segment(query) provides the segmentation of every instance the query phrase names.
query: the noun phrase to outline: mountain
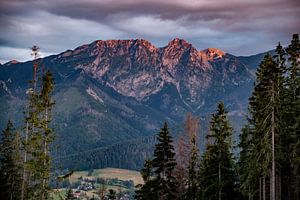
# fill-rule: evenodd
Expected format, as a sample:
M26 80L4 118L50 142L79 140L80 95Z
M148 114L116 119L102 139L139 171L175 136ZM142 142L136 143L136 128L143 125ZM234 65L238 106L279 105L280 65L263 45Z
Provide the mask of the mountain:
M54 157L82 157L84 153L90 160L97 159L103 159L91 154L96 149L106 149L106 152L112 152L117 148L121 151L134 143L133 156L139 153L145 157L149 155L149 149L135 144L143 144L156 133L164 121L168 121L175 129L174 134L181 132L178 128L182 122L186 113L190 112L201 117L201 125L203 132L207 129L209 116L219 101L224 101L235 126L238 130L243 121L243 116L247 108L248 98L252 90L255 75L251 72L259 60L245 57L238 57L224 52L216 48L210 48L199 51L191 44L182 39L176 38L168 43L166 47L158 48L144 39L128 40L111 40L105 41L99 40L59 54L43 58L42 63L53 72L55 81L55 92L54 97L56 101L53 123L57 136L56 143L53 147ZM22 63L13 61L0 66L0 101L1 113L0 128L4 128L7 119L12 119L18 126L22 127L23 112L26 99L26 91L32 75L32 61ZM126 168L139 168L141 164L130 167L131 161L127 161ZM114 166L110 163L110 167L124 167L123 163L119 163ZM204 134L202 134L202 146L204 143ZM132 158L123 155L127 160ZM109 157L108 153L102 157ZM149 143L154 144L151 138ZM56 149L57 144L60 148Z

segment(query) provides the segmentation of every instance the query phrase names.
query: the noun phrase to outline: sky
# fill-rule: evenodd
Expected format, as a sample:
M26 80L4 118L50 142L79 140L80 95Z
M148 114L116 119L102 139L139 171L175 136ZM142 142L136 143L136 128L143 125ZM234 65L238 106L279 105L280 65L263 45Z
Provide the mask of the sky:
M228 53L236 55L251 55L263 52L274 48L279 41L284 45L288 44L293 33L300 33L300 0L0 0L0 63L4 63L10 60L26 61L31 59L30 52L30 47L37 44L40 48L43 56L60 53L68 49L73 49L81 45L90 43L96 40L123 39L134 39L141 38L149 41L158 47L166 46L171 39L181 38L186 40L199 50L211 47L219 48Z

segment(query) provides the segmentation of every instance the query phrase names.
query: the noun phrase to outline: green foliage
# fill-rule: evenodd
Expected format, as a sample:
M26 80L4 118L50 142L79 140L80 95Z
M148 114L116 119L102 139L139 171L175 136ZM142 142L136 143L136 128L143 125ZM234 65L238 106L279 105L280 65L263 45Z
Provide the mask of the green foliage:
M13 125L9 120L7 126L5 130L3 130L0 145L0 199L5 199L16 200L20 199L21 193L21 174L20 151L19 153L20 147L20 137L18 133L14 130Z
M158 142L155 146L153 160L145 162L144 168L142 169L141 173L145 182L145 184L141 186L139 191L137 191L137 199L144 200L150 200L155 199L168 200L175 199L177 195L176 188L177 188L177 184L173 174L174 169L176 165L175 157L174 148L172 144L173 141L169 131L167 123L164 123L164 125L160 131L157 137Z
M257 78L253 93L249 101L249 114L248 125L244 128L240 137L240 142L239 147L241 148L239 164L239 175L243 194L249 198L263 198L273 192L266 189L271 187L272 180L272 176L276 178L275 192L276 198L289 199L299 197L299 171L297 161L295 162L299 156L299 147L297 147L299 139L300 131L300 67L299 63L300 51L299 34L294 34L290 45L285 50L279 43L276 49L276 54L272 57L266 54L257 71ZM269 177L271 181L266 183L265 188L261 185L261 180L264 180ZM275 173L275 177L273 174L269 175L270 171ZM275 165L275 171L271 166Z
M29 199L49 199L49 187L48 189L50 174L50 162L51 158L49 152L50 145L54 138L53 128L48 127L52 117L51 113L54 103L51 96L53 91L54 84L52 75L50 71L47 71L44 75L40 66L40 60L37 59L38 52L37 51L37 46L32 48L35 59L33 66L33 78L30 82L31 86L28 90L28 103L25 121L26 122L24 144L24 167L22 189L22 198Z
M232 148L231 139L233 130L227 118L226 112L223 103L219 103L216 113L213 114L211 120L210 132L207 136L208 142L205 153L204 153L200 167L199 177L200 187L200 191L199 198L204 200L227 199L232 199L232 200L237 198L236 186L237 180L236 175L234 169L234 163L232 153Z
M288 58L290 65L287 70L289 76L286 80L286 92L285 111L285 115L283 119L285 123L285 129L284 131L286 137L285 143L284 144L287 150L285 155L288 159L290 175L290 182L292 182L291 189L294 197L300 198L300 135L300 59L300 43L298 34L294 34L290 44L287 48L286 51L289 57Z
M146 160L144 166L141 171L141 174L144 181L144 185L139 185L137 186L138 190L136 192L136 199L141 200L155 200L158 198L156 188L156 182L153 170L153 161L151 160Z

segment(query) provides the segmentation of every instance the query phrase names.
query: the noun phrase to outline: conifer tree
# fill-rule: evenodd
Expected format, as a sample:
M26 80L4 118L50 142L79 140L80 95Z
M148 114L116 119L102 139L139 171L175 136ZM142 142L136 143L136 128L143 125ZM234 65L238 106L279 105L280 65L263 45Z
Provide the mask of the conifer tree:
M207 135L208 143L201 162L200 167L200 177L199 175L200 183L200 194L199 198L203 200L219 200L224 199L231 200L236 199L237 194L236 189L236 177L234 169L234 163L232 154L232 150L231 139L233 130L227 118L225 108L223 103L219 103L217 110L212 116L210 124L210 133Z
M265 199L269 197L274 200L278 197L279 193L277 188L279 185L277 178L279 177L278 172L278 166L280 162L280 158L282 154L280 146L280 125L283 85L283 68L284 60L282 55L279 55L276 63L268 53L264 58L259 67L256 74L257 78L253 93L249 100L249 111L250 115L248 120L249 124L241 136L240 147L242 147L240 161L240 171L239 169L242 190L244 193L248 193L247 197L251 197L249 194L252 193L252 197L257 196L261 199ZM281 47L279 44L277 51L281 52ZM269 194L265 191L269 188Z
M288 60L290 65L287 70L288 78L286 82L287 86L287 95L286 113L285 120L287 129L286 131L289 135L289 144L287 144L290 148L288 153L291 160L291 175L292 179L290 184L292 192L291 197L298 200L300 199L300 153L300 93L300 49L299 34L294 34L290 44L287 48L286 51L288 55Z
M21 199L42 199L40 200L48 199L49 195L48 183L50 171L50 164L49 145L53 139L53 130L48 126L51 121L51 111L54 103L51 97L53 90L53 80L51 72L49 70L45 75L40 65L40 59L38 59L38 47L34 46L32 49L34 57L33 66L33 78L30 82L30 87L27 92L28 96L28 103L25 122L26 122L24 145L24 162L23 177Z
M279 120L279 128L278 126L279 135L276 147L280 149L280 153L277 157L277 183L278 181L277 190L277 199L287 199L287 200L291 198L290 190L291 180L292 179L291 174L292 169L291 168L291 148L292 138L290 132L290 128L289 128L294 121L293 119L289 119L291 111L293 112L290 107L290 93L289 89L288 84L290 77L288 74L288 68L286 65L286 61L287 55L285 50L280 43L277 46L275 51L276 53L273 57L276 63L279 70L279 74L281 74L278 79L279 83L278 85L280 94L279 95L278 116Z
M53 129L49 127L49 123L51 122L51 113L54 103L54 102L51 97L51 95L53 91L54 82L53 81L52 73L48 70L44 76L43 79L43 84L40 97L41 99L41 103L40 107L42 115L41 126L43 135L42 136L42 143L43 153L42 157L43 163L42 167L43 169L42 179L43 177L42 184L42 191L41 195L42 199L46 199L48 196L48 190L49 192L48 184L50 176L50 160L51 158L49 154L49 149L50 145L49 144L53 141L54 137Z
M173 140L172 141L172 136L170 135L167 123L165 122L163 127L159 133L157 137L158 142L155 146L153 164L154 172L156 177L157 191L159 198L159 200L170 200L175 198L176 196L176 191L177 185L173 172L176 165L175 157L174 148L172 144Z
M253 140L253 127L252 129L248 123L241 131L241 133L239 137L240 141L238 146L240 150L239 155L239 160L237 164L239 183L239 190L244 197L246 199L250 200L259 198L258 186L261 179L257 179L260 175L260 171L259 169L258 162L253 158L255 146L256 145Z
M14 130L13 125L9 120L6 129L2 133L0 145L0 199L15 200L19 200L21 196L21 176L20 153L20 138L18 133Z
M142 175L145 182L145 184L141 186L141 189L137 191L137 199L142 200L171 200L176 199L177 195L177 184L173 173L176 165L175 157L174 148L172 144L173 141L169 131L167 123L164 123L164 125L158 134L157 138L158 142L155 146L153 160L149 160L145 163L144 167L141 172Z
M153 161L151 160L146 160L143 168L141 171L141 175L145 184L137 186L139 188L136 192L136 199L141 200L156 200L159 198L157 193L157 189L156 180L154 175L153 166Z

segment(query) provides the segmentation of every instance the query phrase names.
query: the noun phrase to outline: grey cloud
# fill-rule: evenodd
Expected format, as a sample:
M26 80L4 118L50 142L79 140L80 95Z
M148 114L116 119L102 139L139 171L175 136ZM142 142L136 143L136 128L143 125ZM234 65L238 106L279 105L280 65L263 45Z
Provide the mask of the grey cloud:
M188 40L200 49L213 46L218 47L235 54L251 54L270 49L279 41L287 43L292 33L300 31L299 15L300 11L300 0L212 0L208 1L202 0L126 0L47 0L0 0L0 47L28 48L34 43L43 47L47 53L58 52L98 39L113 39L144 38L159 46L163 46L174 37L181 37Z

